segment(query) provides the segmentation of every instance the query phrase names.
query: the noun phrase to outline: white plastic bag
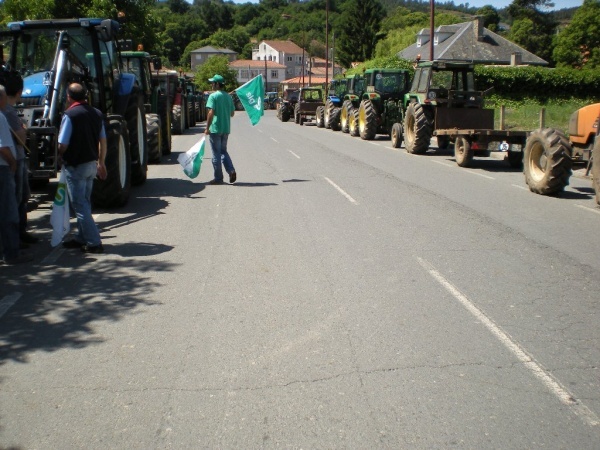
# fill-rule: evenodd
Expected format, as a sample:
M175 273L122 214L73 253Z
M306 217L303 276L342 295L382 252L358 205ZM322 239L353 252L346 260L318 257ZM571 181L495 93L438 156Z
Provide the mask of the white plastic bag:
M50 221L53 230L51 244L54 247L60 244L65 236L70 232L70 221L69 200L68 196L65 171L61 170L59 181L53 204Z
M184 173L190 178L196 178L199 174L202 162L204 156L205 146L205 136L203 135L201 139L195 144L186 152L179 155L178 158L178 162L182 165Z

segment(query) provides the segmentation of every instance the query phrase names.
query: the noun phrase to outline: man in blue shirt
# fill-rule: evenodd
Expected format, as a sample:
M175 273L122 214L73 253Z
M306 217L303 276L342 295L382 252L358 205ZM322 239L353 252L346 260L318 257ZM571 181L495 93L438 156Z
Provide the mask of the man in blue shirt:
M105 179L107 175L105 160L107 149L106 135L103 116L99 110L89 105L86 100L87 94L85 89L81 84L73 83L67 88L67 101L69 105L63 116L58 138L59 146L58 150L63 160L62 170L65 170L67 185L71 203L76 215L77 220L78 234L74 239L64 242L63 246L67 248L79 248L85 253L100 253L104 251L98 229L91 214L91 194L93 186L93 180L97 176L101 179Z
M223 177L222 164L229 175L230 183L235 183L237 176L232 161L227 149L227 143L230 132L230 119L234 116L235 108L231 96L223 90L225 82L224 78L217 73L214 77L207 80L212 83L214 92L209 96L206 107L208 111L205 133L208 137L213 154L212 160L214 171L214 179L209 182L211 184L223 184Z

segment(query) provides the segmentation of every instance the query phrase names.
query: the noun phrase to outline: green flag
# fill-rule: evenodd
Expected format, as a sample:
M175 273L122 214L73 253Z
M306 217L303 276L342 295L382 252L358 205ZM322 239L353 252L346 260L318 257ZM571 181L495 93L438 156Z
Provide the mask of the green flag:
M264 96L264 87L262 75L259 75L254 78L235 90L236 93L248 115L252 124L255 125L259 122L264 113L264 106L263 102Z

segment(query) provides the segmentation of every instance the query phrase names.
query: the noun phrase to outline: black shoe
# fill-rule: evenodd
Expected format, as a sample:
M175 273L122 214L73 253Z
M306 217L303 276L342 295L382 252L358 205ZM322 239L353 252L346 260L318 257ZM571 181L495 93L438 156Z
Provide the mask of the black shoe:
M86 244L81 247L81 251L84 253L90 253L99 254L104 253L104 249L102 244L100 244L96 246L90 246Z
M82 248L85 244L82 243L74 239L72 239L62 243L62 245L64 248L71 249L75 249Z
M23 232L25 233L20 234L20 241L23 243L29 244L33 244L39 242L39 238L27 232Z
M231 184L235 183L235 182L237 178L236 172L235 171L230 174L229 175L229 181Z
M218 181L220 180L212 179L214 180L209 181L208 185L209 184L214 185L222 185L224 183L223 180Z

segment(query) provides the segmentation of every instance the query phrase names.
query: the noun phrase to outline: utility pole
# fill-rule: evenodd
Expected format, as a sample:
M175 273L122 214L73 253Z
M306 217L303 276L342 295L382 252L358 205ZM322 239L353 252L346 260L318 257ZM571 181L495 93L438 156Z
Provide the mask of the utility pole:
M326 26L325 35L326 41L325 46L326 52L325 57L326 55L325 66L325 92L327 92L329 85L328 69L329 63L328 65L329 59L328 60L329 48L329 24L328 20L329 10L329 0L326 0L326 21L325 28ZM332 72L332 78L333 76L333 70Z
M434 14L435 10L434 1L436 0L430 0L430 39L429 43L430 43L429 47L430 51L430 61L434 61Z

